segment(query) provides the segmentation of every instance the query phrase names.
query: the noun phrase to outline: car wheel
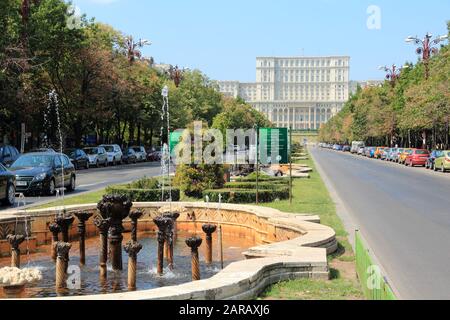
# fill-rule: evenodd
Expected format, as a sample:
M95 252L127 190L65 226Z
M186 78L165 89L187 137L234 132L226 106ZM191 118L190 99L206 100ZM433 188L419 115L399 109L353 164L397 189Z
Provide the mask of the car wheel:
M68 187L67 186L67 190L70 192L73 192L75 190L76 186L76 181L74 176L72 176L70 180L70 183Z
M49 186L47 190L47 195L51 196L55 195L56 191L55 184L55 180L53 179L51 179L49 183Z
M15 202L15 189L14 185L10 184L9 183L6 193L5 204L9 206L14 206Z
M113 160L112 165L115 166L116 166L116 160L114 157Z
M441 172L443 173L447 172L446 171L443 163L441 167Z
M414 167L414 165L412 161L410 163L410 167Z
M437 170L436 164L434 164L432 170L436 172Z

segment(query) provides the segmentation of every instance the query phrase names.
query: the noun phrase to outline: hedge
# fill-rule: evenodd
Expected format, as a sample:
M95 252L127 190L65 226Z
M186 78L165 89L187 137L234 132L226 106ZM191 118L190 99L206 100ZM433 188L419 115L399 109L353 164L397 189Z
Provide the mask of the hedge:
M130 197L131 201L138 202L157 202L161 201L162 191L161 189L136 189L128 188L125 186L115 186L106 188L106 192L109 194L113 194L124 195ZM180 201L180 190L176 188L172 188L172 201ZM164 201L169 200L169 192L167 188L164 193Z
M289 178L272 177L268 176L262 176L264 177L259 177L259 182L266 182L274 184L289 184ZM238 183L255 183L257 178L250 176L247 177L239 178L235 179L235 182Z
M254 203L256 202L256 190L238 189L233 190L227 189L219 189L215 190L207 190L203 192L203 197L208 196L211 202L219 202L219 193L222 197L222 203L235 203L239 204ZM258 198L259 202L264 203L272 202L276 200L284 200L289 198L289 189L286 187L276 189L272 190L259 190Z
M249 182L234 182L226 183L223 189L245 189L249 190L256 189L256 182L252 181L247 181ZM284 183L284 181L279 183L269 182L268 182L263 181L258 183L258 188L261 190L271 190L283 187Z

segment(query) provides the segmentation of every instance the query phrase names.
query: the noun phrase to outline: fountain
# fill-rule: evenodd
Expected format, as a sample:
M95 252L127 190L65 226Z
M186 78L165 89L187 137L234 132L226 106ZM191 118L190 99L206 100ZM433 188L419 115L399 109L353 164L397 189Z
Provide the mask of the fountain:
M109 242L111 253L111 260L113 271L119 271L123 270L122 257L122 244L123 238L122 234L124 230L123 225L123 220L128 217L132 206L132 202L128 197L119 195L105 195L102 200L98 203L97 207L103 219L110 219L109 238Z
M56 279L55 284L57 292L58 291L66 288L66 284L68 265L68 261L69 252L71 248L71 244L69 243L60 241L56 245L57 256L56 267Z
M52 233L51 255L53 261L56 262L57 256L56 249L56 245L59 240L59 233L61 233L61 229L60 226L56 223L50 223L48 227L50 232Z
M108 233L110 226L110 219L104 219L100 216L96 216L94 219L94 225L99 229L100 237L100 250L99 261L100 275L101 279L105 279L107 276L107 271L108 249Z
M136 281L137 259L137 254L141 251L142 247L143 246L139 243L132 240L131 240L124 246L124 250L128 253L129 257L128 262L128 289L131 290L135 290L136 288Z
M55 218L55 223L60 227L62 236L62 241L66 243L69 243L69 230L75 219L72 214L68 214L64 212L64 213L60 215ZM66 260L69 261L69 252L67 249L67 255ZM66 264L66 269L68 266L68 264ZM66 271L67 273L67 268Z
M30 268L20 269L13 267L7 267L0 269L0 283L7 298L17 298L24 290L26 285L34 283L40 281L42 278L42 274L40 270Z
M192 267L191 265L192 273L192 281L196 281L200 280L200 269L199 256L198 249L201 245L203 240L199 237L194 237L196 236L189 238L185 241L187 246L191 248L191 261Z
M138 224L138 220L143 216L143 212L139 210L135 210L137 211L132 211L129 215L130 220L131 218L131 231L132 237L131 235L132 241L137 242L137 236Z
M153 220L158 228L158 232L157 236L158 242L157 268L157 275L163 275L164 257L164 244L168 239L168 234L170 234L173 227L173 221L170 217L158 216Z
M8 241L11 247L11 267L20 268L20 245L24 242L26 237L23 235L8 235L7 237L7 241Z
M206 240L205 245L206 243L205 250L205 256L206 264L211 265L212 263L212 234L217 230L217 226L212 224L203 224L202 229L206 235Z
M93 213L85 212L78 212L73 214L78 218L79 221L78 226L79 242L80 258L80 266L84 266L86 263L85 252L85 248L86 226L86 222L92 217Z
M167 238L165 244L165 254L168 264L169 269L172 270L174 269L173 259L174 249L174 243L176 240L176 222L179 217L180 217L180 213L175 211L173 212L167 212L163 214L163 216L171 219L172 221L172 227L170 231L166 236Z

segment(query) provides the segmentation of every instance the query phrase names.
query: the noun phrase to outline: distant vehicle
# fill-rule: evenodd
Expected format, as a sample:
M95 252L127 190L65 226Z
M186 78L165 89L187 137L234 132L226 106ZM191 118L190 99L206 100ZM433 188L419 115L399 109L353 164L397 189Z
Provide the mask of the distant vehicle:
M435 161L433 169L435 171L439 170L443 172L450 170L450 150L446 150L448 151L443 151L440 155Z
M384 151L385 147L377 147L374 154L374 158L379 159L380 159L383 151Z
M32 153L56 153L56 151L52 148L35 148L37 149L33 149L29 152Z
M360 147L357 152L358 155L364 155L365 151L365 147Z
M409 153L405 160L405 165L413 167L414 166L425 166L426 163L430 155L429 151L424 149L416 149Z
M98 168L101 166L103 166L107 167L108 165L108 157L106 151L103 147L93 147L89 148L84 148L83 150L87 155L89 160L89 164L90 166L94 166Z
M128 148L123 155L122 160L124 163L129 164L133 163L136 164L138 160L137 155L133 148Z
M376 148L374 147L367 147L365 150L365 156L369 158L374 158L374 156Z
M338 151L342 151L343 150L343 146L341 145L336 145L335 150Z
M64 152L69 158L73 164L76 170L83 168L85 169L89 169L90 165L89 157L88 156L83 149L77 149L73 148L75 149L68 149Z
M399 158L398 163L400 164L404 164L407 156L412 153L414 149L404 149L404 150L399 156Z
M389 153L391 149L392 148L384 148L381 152L380 159L383 160L387 160L388 158Z
M354 141L352 142L351 153L355 154L358 153L358 152L360 148L364 148L365 146L365 142L361 141Z
M142 146L132 146L134 147L130 147L135 151L137 157L137 161L142 162L146 161L147 159L147 153L144 147Z
M154 162L161 161L162 156L162 152L160 151L152 151L154 152L150 152L147 157L148 161Z
M11 165L20 155L19 151L14 147L13 146L5 145L0 145L0 164L7 166Z
M390 160L390 161L394 162L398 162L400 154L404 152L405 149L403 148L394 148L394 149L389 156Z
M106 150L108 158L108 162L114 166L118 164L118 163L122 163L122 159L123 155L122 151L119 145L114 144L112 145L103 145L99 146L102 147Z
M351 147L347 145L345 145L342 150L344 152L350 152L351 151Z
M56 192L56 188L60 188L65 187L69 192L75 190L76 184L76 174L74 166L66 155L52 152L44 153L30 153L22 155L11 165L10 170L16 177L16 192L27 194L33 194L54 195Z
M429 158L428 158L426 163L425 166L426 169L434 169L434 164L436 159L442 156L443 152L442 150L433 150L431 153Z
M9 206L13 206L15 203L16 183L16 179L15 175L11 172L4 166L0 163L0 200L4 204Z

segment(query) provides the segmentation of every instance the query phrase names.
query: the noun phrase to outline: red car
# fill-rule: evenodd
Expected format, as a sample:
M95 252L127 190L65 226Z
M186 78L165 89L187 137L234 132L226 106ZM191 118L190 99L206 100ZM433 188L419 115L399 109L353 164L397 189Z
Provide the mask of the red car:
M413 150L412 153L407 156L405 161L405 165L413 167L414 166L425 166L425 165L427 161L430 156L430 152L428 150L420 149L416 149L418 150Z

